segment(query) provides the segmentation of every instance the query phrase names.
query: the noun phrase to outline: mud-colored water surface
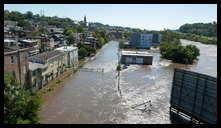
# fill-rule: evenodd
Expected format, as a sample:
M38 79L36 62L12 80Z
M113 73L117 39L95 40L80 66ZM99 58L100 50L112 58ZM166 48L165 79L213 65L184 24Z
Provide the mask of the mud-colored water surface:
M149 66L135 65L131 65L121 71L120 86L122 97L119 94L117 83L117 77L116 66L118 62L118 58L117 54L118 50L118 41L112 41L104 48L100 52L95 59L84 65L85 68L104 68L104 72L93 72L79 71L69 79L63 83L64 85L56 91L55 90L51 96L46 97L40 113L42 119L41 123L51 123L53 124L62 123L128 123L133 124L142 123L171 123L169 113L171 86L173 76L174 68L182 68L214 76L217 77L217 46L213 45L205 45L197 42L193 42L185 40L181 40L183 45L192 44L194 43L200 50L199 60L192 65L188 65L176 64L164 59L160 58L159 51L152 49L150 53L154 56L153 61L153 65ZM152 105L151 107L152 111L148 112L143 112L139 110L131 108L132 106L151 100Z

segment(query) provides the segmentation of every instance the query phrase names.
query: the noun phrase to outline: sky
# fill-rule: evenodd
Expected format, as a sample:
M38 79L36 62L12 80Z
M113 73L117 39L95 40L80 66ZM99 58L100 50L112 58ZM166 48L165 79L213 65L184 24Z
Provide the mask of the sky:
M62 18L67 17L71 18L73 20L83 20L85 14L87 18L87 21L92 22L99 22L105 24L120 26L127 27L137 28L149 30L153 30L174 29L178 29L182 25L188 23L198 23L196 22L206 23L215 21L217 22L217 4L4 4L4 10L14 11L18 11L24 13L30 11L36 14L40 14L40 10L44 10L44 16L57 16Z

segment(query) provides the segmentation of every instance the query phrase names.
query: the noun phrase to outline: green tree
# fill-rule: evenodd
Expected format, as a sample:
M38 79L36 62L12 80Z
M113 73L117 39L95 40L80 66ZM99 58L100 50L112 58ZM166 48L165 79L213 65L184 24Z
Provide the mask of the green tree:
M193 57L195 57L192 59L198 59L196 57L200 55L200 52L198 48L194 45L187 45L186 48L187 50L192 52L193 53Z
M119 43L119 48L122 48L120 49L124 48L124 43L125 42L121 41Z
M78 33L82 33L84 30L83 26L79 25L78 24L77 28L76 28Z
M186 64L192 64L195 59L197 59L197 56L201 55L200 54L199 50L196 46L192 45L182 46L179 44L169 42L165 42L160 44L160 52L163 58L165 58L173 61L174 62Z
M99 36L98 35L97 47L100 48L105 44L105 41L103 37Z
M83 47L85 47L85 45L83 43L79 42L78 41L77 46L79 49Z
M84 57L88 56L89 53L88 53L86 49L82 47L83 48L80 48L78 52L79 56L84 58Z
M84 57L92 55L90 54L95 54L96 52L96 48L94 48L90 46L86 45L82 43L77 43L77 47L79 48L79 56Z
M67 38L69 44L73 44L75 41L75 37L72 35L68 35Z
M28 27L32 25L28 22L30 21L25 20L21 20L17 22L19 23L17 25L21 27Z
M36 36L40 36L42 34L48 34L49 33L47 29L43 27L39 28L39 30L32 32L32 35Z
M34 16L32 12L31 11L27 11L25 14L25 16L27 19L31 19L35 17Z
M8 13L5 14L7 14L6 18L7 20L18 21L26 19L25 18L23 14L17 11L12 11Z
M133 33L129 32L125 32L124 35L124 36L126 40L130 40L131 34Z
M12 75L11 73L5 72L4 75L4 123L7 124L12 124L25 123L30 124L39 123L39 119L38 112L40 109L41 102L41 98L35 93L28 91L21 87Z
M78 31L74 28L66 28L64 31L65 36L66 35L70 35L77 32Z
M96 53L96 49L90 46L86 46L88 45L84 46L84 47L88 52L88 56L92 54L95 54Z

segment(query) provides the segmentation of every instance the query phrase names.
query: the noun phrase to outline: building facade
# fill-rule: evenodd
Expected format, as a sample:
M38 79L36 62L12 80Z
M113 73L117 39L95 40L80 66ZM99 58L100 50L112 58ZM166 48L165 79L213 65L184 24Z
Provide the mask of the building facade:
M139 51L121 51L121 63L124 64L135 64L148 65L152 65L153 56L148 53L149 52Z
M159 45L162 39L162 35L160 34L153 34L152 43L153 46Z
M96 48L96 45L98 40L94 37L90 36L91 37L86 37L86 38L83 43L86 45L88 45L94 48Z
M17 45L17 41L16 40L8 39L4 39L4 46L7 47L16 47Z
M30 62L29 63L29 79L30 77L29 81L31 89L32 90L38 90L42 88L43 88L43 79L42 72L43 72L47 70L47 65L45 64Z
M28 65L28 48L18 49L8 47L4 47L4 72L11 72L14 77L18 80L21 85L21 86L26 87L28 86Z
M138 33L135 33L131 34L131 36L130 45L138 48L144 49L148 49L153 45L159 45L162 37L160 34L154 34L150 33L146 34L144 33L140 34Z
M55 42L53 38L44 38L42 39L40 45L41 43L41 50L44 51L49 51L53 50L55 46Z
M60 47L55 49L55 50L60 51L66 53L66 66L69 68L74 67L74 69L77 69L78 65L78 49L77 47L69 46L63 46L65 47Z
M30 72L31 82L31 86L34 88L41 88L56 77L65 71L66 64L64 63L67 62L66 57L66 53L58 51L48 51L50 52L45 52L29 58L30 69L31 73Z

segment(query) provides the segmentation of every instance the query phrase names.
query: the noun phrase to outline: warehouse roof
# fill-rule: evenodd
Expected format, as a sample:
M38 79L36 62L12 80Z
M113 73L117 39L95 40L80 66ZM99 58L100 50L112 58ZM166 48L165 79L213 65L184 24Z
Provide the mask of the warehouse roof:
M57 48L54 50L63 51L70 51L77 50L77 47L69 46L65 46Z
M48 51L50 52L46 52L39 54L36 55L31 57L32 58L34 58L46 60L50 59L56 56L62 55L64 53L57 51Z
M47 67L47 65L44 65L39 63L29 62L29 68L32 72L33 71L39 68L42 69Z
M16 40L8 39L4 39L4 42L16 42Z
M123 55L134 56L152 56L149 52L145 51L128 51L125 50L121 51L122 56Z

